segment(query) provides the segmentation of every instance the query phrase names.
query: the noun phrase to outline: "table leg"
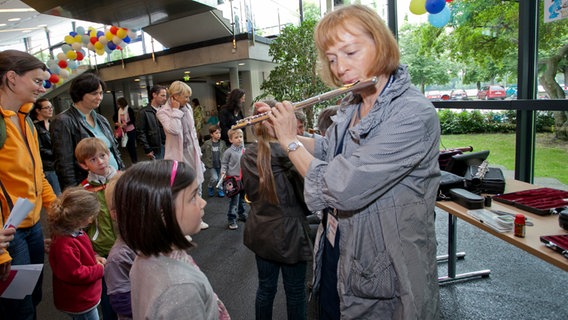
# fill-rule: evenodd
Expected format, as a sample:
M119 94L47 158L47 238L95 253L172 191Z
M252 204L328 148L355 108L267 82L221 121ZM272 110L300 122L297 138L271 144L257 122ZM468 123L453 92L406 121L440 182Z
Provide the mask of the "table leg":
M448 214L449 218L448 223L448 253L447 257L448 269L448 275L438 278L440 285L453 281L466 279L476 277L488 277L490 273L489 269L459 274L456 274L456 262L458 257L457 248L457 217L451 214ZM462 257L466 255L464 252Z

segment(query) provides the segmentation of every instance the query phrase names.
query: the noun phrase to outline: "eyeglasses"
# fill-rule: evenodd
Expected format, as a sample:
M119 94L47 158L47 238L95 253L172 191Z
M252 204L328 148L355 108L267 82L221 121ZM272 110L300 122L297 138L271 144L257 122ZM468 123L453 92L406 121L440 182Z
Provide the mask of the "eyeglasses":
M44 107L41 107L41 110L47 110L48 109L53 110L54 109L53 106L48 106Z

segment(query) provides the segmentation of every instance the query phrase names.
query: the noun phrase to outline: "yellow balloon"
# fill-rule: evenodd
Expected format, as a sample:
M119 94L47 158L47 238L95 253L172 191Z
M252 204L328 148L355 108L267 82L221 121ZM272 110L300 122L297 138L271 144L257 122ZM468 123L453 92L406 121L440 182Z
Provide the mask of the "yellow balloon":
M77 55L75 51L71 50L66 53L67 58L69 58L71 60L75 60L77 57Z
M98 41L94 44L94 46L98 52L98 50L102 50L104 49L104 45L100 42Z
M124 39L127 35L127 30L123 28L120 28L117 32L117 36L122 39Z
M97 35L97 34L96 30L92 30L90 33L90 37L96 37Z
M410 10L413 14L420 15L427 13L425 5L426 4L426 0L411 0L409 7Z
M73 36L69 35L67 35L64 37L64 41L68 44L72 44L75 40L74 40Z
M74 38L75 43L76 42L80 42L78 43L82 42L82 36L81 34L77 34Z
M105 38L106 36L107 40L112 41L112 40L114 36L110 31L106 31L105 34Z
M97 55L101 56L105 54L105 50L103 49L97 49L96 52Z

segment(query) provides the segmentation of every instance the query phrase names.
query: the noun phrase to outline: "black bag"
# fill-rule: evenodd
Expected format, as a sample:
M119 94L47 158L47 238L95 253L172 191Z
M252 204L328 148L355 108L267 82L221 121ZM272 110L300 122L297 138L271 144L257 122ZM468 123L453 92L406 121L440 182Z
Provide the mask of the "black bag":
M243 186L241 178L238 176L226 176L223 181L223 190L226 196L230 198L231 198L238 194L243 190Z
M465 176L466 182L466 189L477 194L485 193L490 194L502 194L505 189L505 179L502 171L500 168L490 167L487 166L487 162L485 162L480 165L476 165L468 166Z
M450 200L450 195L449 190L453 188L465 188L465 181L464 177L442 170L441 171L441 175L440 184L438 192L437 200Z

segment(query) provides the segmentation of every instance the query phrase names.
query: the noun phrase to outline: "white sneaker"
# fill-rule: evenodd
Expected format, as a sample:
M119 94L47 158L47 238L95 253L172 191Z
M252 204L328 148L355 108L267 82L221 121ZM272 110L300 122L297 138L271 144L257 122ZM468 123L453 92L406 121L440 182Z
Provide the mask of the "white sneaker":
M200 226L201 230L204 230L209 228L209 225L203 221L201 221Z

